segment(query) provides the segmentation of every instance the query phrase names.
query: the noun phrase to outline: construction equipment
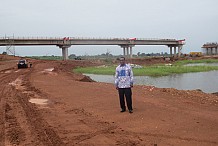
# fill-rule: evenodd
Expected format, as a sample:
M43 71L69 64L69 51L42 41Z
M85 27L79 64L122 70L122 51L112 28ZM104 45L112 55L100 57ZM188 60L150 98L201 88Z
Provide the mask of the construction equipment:
M199 57L203 56L202 52L190 52L189 55L191 57Z

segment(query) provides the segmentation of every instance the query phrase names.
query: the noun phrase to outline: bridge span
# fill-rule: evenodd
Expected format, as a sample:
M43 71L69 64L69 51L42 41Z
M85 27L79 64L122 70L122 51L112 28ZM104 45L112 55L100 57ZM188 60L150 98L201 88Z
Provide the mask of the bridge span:
M185 40L167 39L150 39L130 38L80 38L72 37L56 38L52 37L48 38L48 37L41 38L37 37L33 38L27 37L16 37L18 38L12 37L3 37L1 38L0 39L0 46L30 46L53 45L57 46L62 49L62 52L63 60L67 60L68 58L68 48L72 46L73 45L116 45L120 46L123 50L123 54L124 56L132 58L132 48L136 45L165 45L169 47L170 49L170 55L176 57L180 57L182 48L185 43ZM172 53L174 47L174 56ZM178 49L178 53L177 55L177 51Z

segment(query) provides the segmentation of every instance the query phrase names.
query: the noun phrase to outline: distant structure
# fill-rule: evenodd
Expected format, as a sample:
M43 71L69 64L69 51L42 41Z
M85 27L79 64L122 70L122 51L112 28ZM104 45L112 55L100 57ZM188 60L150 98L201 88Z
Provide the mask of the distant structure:
M218 43L217 42L213 42L211 43L207 43L202 46L203 50L203 52L207 55L218 55Z
M6 37L5 35L6 40L5 38L5 42L7 43L6 47L6 51L8 55L15 55L15 51L14 40L14 35L11 37ZM11 38L13 39L10 39Z

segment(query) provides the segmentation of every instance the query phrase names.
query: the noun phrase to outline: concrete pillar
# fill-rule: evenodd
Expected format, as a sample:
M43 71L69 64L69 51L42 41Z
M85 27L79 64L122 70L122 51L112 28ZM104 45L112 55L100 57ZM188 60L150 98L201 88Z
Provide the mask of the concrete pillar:
M68 60L68 48L70 47L62 47L62 54L63 60Z
M217 56L218 54L218 47L214 50L216 50L215 53Z
M180 59L181 54L182 46L178 46L178 56Z
M126 47L127 51L127 58L129 58L129 47Z
M176 47L174 47L174 57L178 57L176 55Z
M132 58L132 45L130 48L130 58Z
M210 50L210 55L213 55L213 48L210 48L211 52Z
M170 47L170 55L172 58L172 47Z
M209 48L206 48L206 55L209 55Z
M127 55L126 54L126 51L124 46L123 48L123 56Z

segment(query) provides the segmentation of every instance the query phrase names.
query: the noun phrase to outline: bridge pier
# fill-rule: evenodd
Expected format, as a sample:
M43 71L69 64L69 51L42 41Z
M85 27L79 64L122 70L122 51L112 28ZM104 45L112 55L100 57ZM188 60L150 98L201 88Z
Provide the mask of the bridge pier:
M132 46L130 46L130 58L132 58Z
M209 55L209 50L210 49L206 48L206 55Z
M177 57L176 50L176 45L174 48L174 57L176 58Z
M127 55L126 55L128 59L129 57L129 46L126 47L127 51Z
M64 47L63 46L62 51L63 60L68 60L68 47Z
M170 45L170 57L172 57L172 47Z
M123 48L123 56L125 56L126 52L126 51L125 47L121 47Z
M172 57L176 58L176 57L180 58L181 56L182 51L181 53L183 45L170 45L168 46L170 50L170 57ZM177 55L177 51L178 49L178 53ZM177 47L178 47L178 48L177 49ZM173 53L173 51L174 51L174 52Z
M132 47L134 46L130 45L120 45L123 50L123 56L128 58L132 58Z
M71 46L60 46L58 47L62 49L62 56L64 61L68 60L68 48Z
M181 54L182 46L178 46L178 56L180 59Z

